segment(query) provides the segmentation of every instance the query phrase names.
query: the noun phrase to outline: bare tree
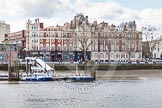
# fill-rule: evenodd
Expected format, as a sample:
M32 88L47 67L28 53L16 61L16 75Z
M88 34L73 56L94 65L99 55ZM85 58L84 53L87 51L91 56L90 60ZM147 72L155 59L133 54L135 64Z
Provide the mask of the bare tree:
M152 54L155 49L157 44L159 44L160 39L161 40L158 34L158 29L156 27L149 25L142 27L142 32L144 36L145 46L145 48L143 48L144 52L143 50L144 55L146 55L150 57L152 57Z
M128 56L128 62L131 62L131 56L132 52L131 41L131 37L129 35L127 38L127 49L126 49ZM131 33L127 34L130 35L130 34Z
M87 52L92 44L93 43L91 37L91 31L87 30L84 30L86 29L82 26L81 30L80 31L76 31L75 36L76 40L78 40L78 41L77 45L78 43L77 47L82 53L83 51L83 56L84 60L83 58L84 64L84 72L87 73Z

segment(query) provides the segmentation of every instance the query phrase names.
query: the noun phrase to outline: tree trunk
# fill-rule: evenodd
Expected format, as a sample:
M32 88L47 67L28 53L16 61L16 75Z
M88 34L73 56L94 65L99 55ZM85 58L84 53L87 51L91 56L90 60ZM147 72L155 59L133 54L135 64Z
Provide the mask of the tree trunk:
M110 63L110 50L108 53L108 63Z
M87 71L87 66L86 55L86 51L84 49L84 72L86 75Z

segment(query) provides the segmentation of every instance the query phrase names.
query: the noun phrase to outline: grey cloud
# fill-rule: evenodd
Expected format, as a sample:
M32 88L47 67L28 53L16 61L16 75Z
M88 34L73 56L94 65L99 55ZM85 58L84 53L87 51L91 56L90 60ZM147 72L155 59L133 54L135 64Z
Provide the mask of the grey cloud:
M115 15L105 15L101 17L101 19L105 19L112 20L116 19L117 16Z
M132 15L132 20L141 20L141 18L137 15L133 16Z
M123 14L124 12L125 11L121 9L117 9L113 11L118 14Z
M124 10L120 9L115 9L113 10L112 10L107 13L103 14L102 18L105 19L109 19L113 20L118 18L120 15L124 14Z
M53 16L56 12L63 12L67 10L70 11L68 10L72 10L70 6L62 1L58 0L36 0L36 2L34 2L31 0L26 1L23 0L18 3L20 3L19 5L22 10L21 11L24 16L33 17L37 16L42 17L48 18Z

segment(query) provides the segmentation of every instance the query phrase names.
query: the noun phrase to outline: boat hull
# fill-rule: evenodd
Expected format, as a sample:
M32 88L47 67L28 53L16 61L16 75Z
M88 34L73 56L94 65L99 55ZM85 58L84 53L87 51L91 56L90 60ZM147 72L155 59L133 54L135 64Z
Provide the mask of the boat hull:
M27 78L22 78L21 81L53 81L53 78L52 77L48 77L38 78L29 78L25 77Z
M0 80L8 80L8 75L6 74L0 74Z
M92 77L67 77L64 79L76 82L86 82L92 81L96 80Z
M53 78L27 78L25 79L21 79L21 81L53 81Z

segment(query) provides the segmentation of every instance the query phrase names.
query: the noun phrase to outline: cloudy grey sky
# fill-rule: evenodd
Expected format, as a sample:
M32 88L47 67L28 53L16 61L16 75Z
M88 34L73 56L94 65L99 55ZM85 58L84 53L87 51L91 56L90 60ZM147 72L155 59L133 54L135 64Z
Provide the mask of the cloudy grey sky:
M157 26L161 25L162 27L162 0L0 0L0 20L4 20L11 25L11 31L13 32L25 29L25 25L27 20L29 19L34 20L34 19L39 17L41 21L45 23L45 26L50 26L59 24L60 25L61 25L66 22L70 22L70 21L76 13L84 13L84 14L89 16L89 20L92 21L97 20L98 22L102 21L106 21L110 24L114 24L118 25L122 22L135 20L137 22L138 28L139 30L142 25L149 24L151 24Z

